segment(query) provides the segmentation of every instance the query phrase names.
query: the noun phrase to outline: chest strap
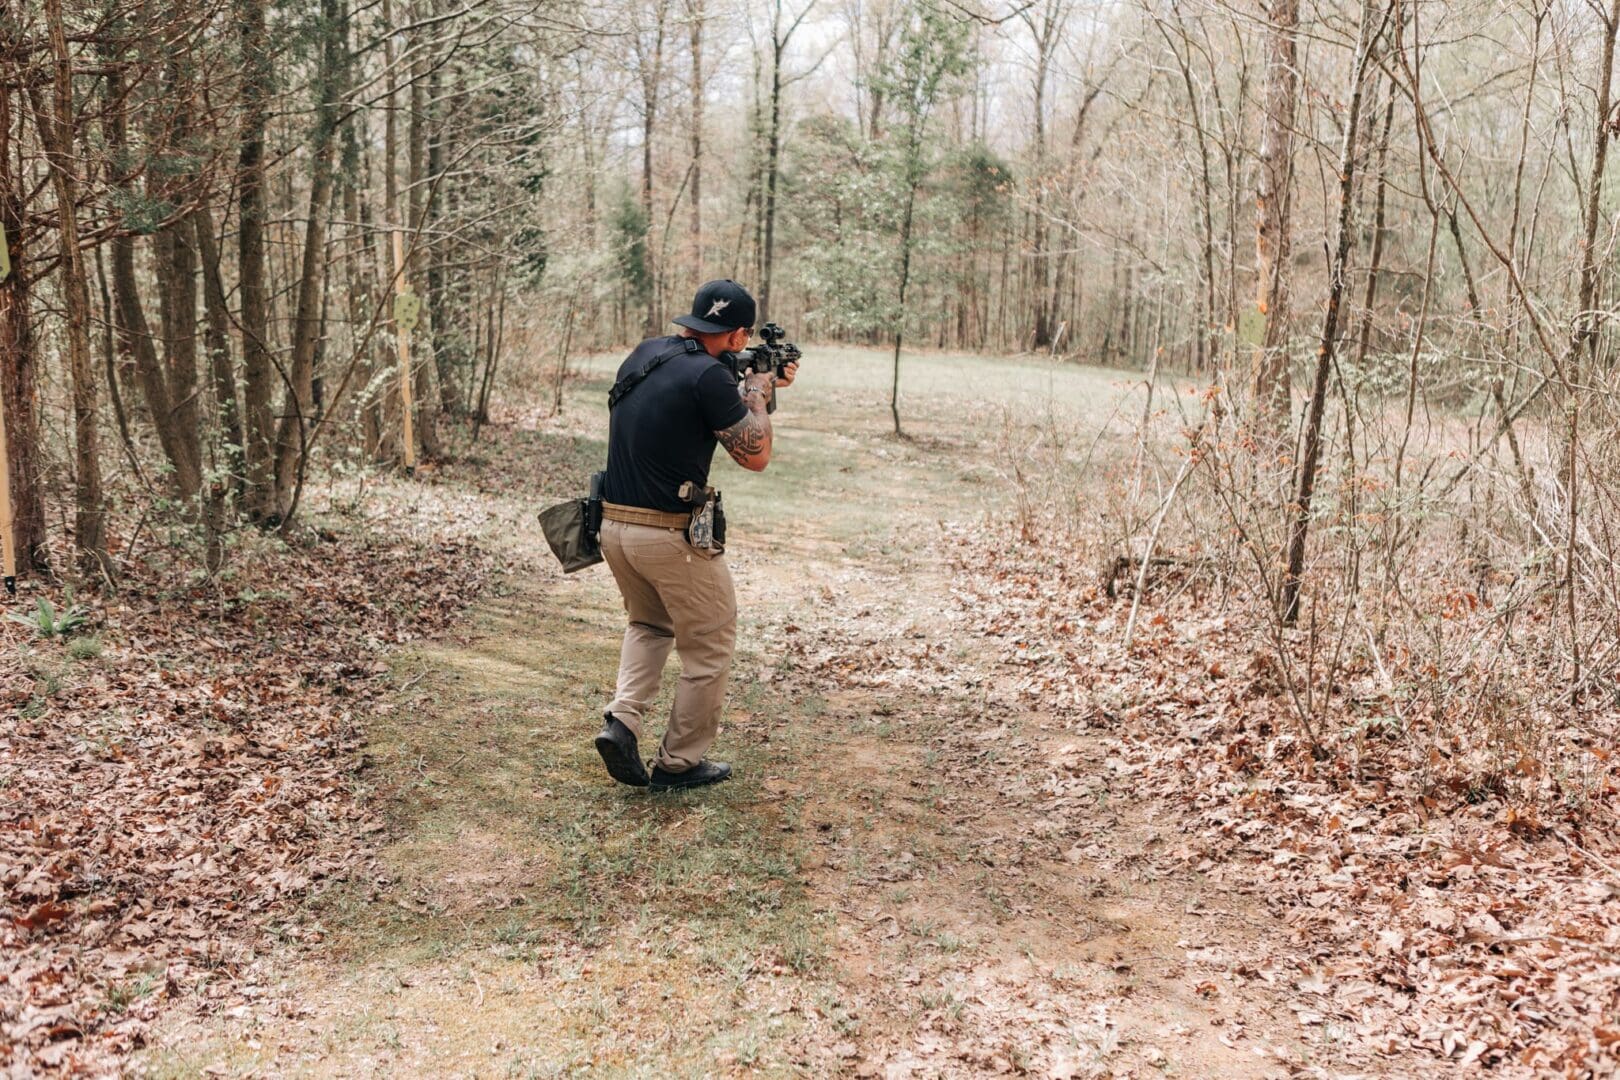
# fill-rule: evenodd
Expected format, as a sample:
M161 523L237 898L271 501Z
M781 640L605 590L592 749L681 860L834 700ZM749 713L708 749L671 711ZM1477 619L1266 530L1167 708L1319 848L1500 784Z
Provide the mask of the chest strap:
M676 513L604 502L603 507L603 519L623 523L664 528L685 530L691 521L691 515L687 513Z
M644 380L657 368L675 356L702 351L702 346L697 340L690 338L682 338L677 346L668 349L647 361L640 369L627 375L611 388L608 395L608 406L611 411L626 395Z

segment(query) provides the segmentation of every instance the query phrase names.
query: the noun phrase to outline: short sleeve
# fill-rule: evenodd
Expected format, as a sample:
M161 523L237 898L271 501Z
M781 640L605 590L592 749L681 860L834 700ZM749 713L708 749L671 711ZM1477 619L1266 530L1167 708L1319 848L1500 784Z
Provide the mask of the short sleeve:
M716 432L723 431L744 419L748 412L738 392L737 384L725 367L717 363L708 366L699 376L696 385L699 408L707 429Z

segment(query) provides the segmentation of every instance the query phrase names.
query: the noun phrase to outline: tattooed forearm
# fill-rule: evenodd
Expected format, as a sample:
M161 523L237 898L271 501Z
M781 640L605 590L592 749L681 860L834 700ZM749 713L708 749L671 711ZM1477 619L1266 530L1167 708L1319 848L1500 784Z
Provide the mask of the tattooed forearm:
M716 437L735 461L747 468L764 468L764 462L759 460L762 456L768 457L771 441L771 430L769 418L765 415L751 410L744 419L726 429L716 432Z

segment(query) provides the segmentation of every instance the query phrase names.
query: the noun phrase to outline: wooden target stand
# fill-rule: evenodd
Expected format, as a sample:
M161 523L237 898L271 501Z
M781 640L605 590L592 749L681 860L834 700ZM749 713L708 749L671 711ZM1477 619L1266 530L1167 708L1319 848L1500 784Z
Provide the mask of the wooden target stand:
M0 392L0 575L7 593L15 596L17 571L14 526L14 510L11 497L10 468L3 396ZM0 283L8 277L11 269L8 245L4 230L0 227Z

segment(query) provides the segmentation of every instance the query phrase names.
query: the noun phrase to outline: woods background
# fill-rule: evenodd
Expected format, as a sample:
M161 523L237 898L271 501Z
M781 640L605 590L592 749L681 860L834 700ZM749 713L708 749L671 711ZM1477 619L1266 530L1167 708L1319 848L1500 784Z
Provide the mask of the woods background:
M203 4L68 5L54 0L6 9L0 111L0 205L11 269L0 285L0 355L15 551L24 569L115 583L122 555L147 528L208 576L254 526L288 533L310 472L432 461L488 417L493 393L558 406L570 356L659 332L698 279L729 274L756 287L762 314L812 337L892 347L892 427L903 435L903 347L1043 353L1147 371L1137 474L1120 504L1068 500L1141 590L1149 567L1184 558L1249 585L1282 635L1299 622L1304 589L1313 626L1338 626L1322 689L1329 699L1347 646L1389 674L1390 626L1406 626L1435 696L1452 681L1430 615L1487 603L1503 644L1530 633L1517 676L1477 640L1456 660L1514 711L1533 682L1542 708L1613 702L1617 643L1615 373L1610 349L1617 203L1608 176L1618 2L1480 3L1030 3L999 9L938 0L757 6L639 1L572 12L547 3ZM1020 488L1074 474L1075 459L1037 463L1035 419L1008 417L1011 472ZM1290 684L1308 726L1315 652ZM424 296L420 324L395 323L396 293ZM1166 373L1188 374L1202 394L1153 396Z
M68 1054L66 1033L111 1029L128 1006L71 957L115 912L130 972L148 972L153 896L175 941L208 937L300 893L357 841L350 760L366 742L389 667L369 651L450 626L492 572L476 545L404 537L421 526L398 505L343 517L377 477L422 466L397 492L460 484L488 501L573 489L600 419L568 401L601 380L603 355L660 332L703 279L747 284L761 320L825 347L827 381L810 397L816 348L778 419L807 444L874 418L868 442L844 441L785 464L781 506L843 510L857 481L927 480L925 494L873 490L869 513L904 510L982 653L927 652L915 683L881 681L883 718L960 681L955 658L991 671L1006 716L1050 712L1088 748L1028 751L1023 770L1069 783L1114 771L1137 798L1150 790L1182 821L1198 877L1230 872L1297 931L1315 995L1330 963L1364 973L1378 1055L1416 1046L1466 1062L1580 1072L1613 1061L1620 793L1620 375L1615 370L1619 0L0 0L0 414L20 593L1 677L2 948L29 1052ZM518 630L556 642L562 606L530 576ZM156 860L146 845L187 840L229 873ZM871 619L847 650L914 636ZM972 397L968 371L1006 373L1001 397ZM562 745L579 719L557 714L546 738ZM571 825L514 846L571 842Z

